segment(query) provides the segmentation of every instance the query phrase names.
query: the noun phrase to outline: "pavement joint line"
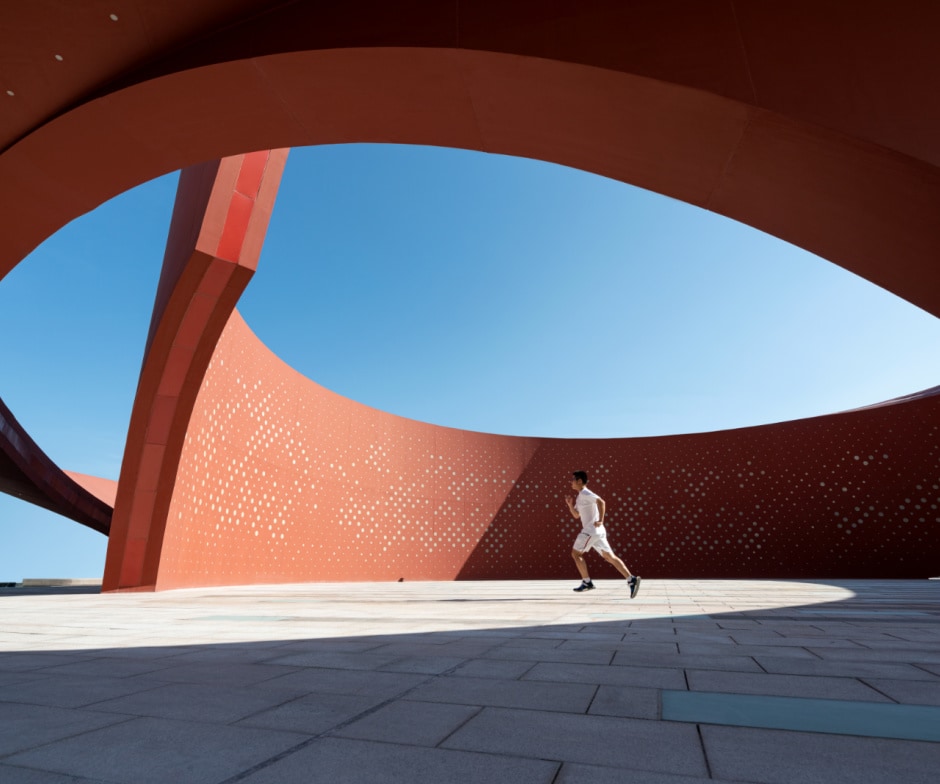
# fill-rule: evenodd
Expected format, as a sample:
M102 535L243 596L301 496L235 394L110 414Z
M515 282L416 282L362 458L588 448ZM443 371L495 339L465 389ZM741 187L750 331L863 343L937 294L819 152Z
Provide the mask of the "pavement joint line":
M940 742L940 706L898 704L813 698L692 691L663 690L663 720L688 723L720 725L902 740Z
M701 724L696 724L696 731L705 765L708 779L713 779L713 774L708 756L707 749L702 733Z
M591 698L584 712L585 716L590 714L590 710L598 694L601 687L598 683L594 688Z
M870 683L863 677L859 677L855 679L861 683L865 686L871 689L885 697L893 703L900 704L898 700L892 697L888 694Z
M472 706L478 708L473 714L469 716L436 744L434 748L439 748L448 740L479 715L483 711L485 706Z

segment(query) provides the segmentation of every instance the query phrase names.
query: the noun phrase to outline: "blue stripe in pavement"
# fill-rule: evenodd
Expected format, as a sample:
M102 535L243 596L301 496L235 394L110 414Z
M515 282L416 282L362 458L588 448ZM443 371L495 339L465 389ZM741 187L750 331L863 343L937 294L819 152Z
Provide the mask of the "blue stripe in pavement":
M940 741L940 707L820 699L686 691L663 690L662 695L662 716L663 720L847 735L929 741Z

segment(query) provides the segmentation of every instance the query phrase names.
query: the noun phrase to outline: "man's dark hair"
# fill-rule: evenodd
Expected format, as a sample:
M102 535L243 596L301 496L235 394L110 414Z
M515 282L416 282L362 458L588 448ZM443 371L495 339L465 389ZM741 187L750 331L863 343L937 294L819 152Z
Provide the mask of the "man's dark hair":
M586 485L588 482L588 476L587 472L583 471L574 471L573 474L574 478L580 481Z

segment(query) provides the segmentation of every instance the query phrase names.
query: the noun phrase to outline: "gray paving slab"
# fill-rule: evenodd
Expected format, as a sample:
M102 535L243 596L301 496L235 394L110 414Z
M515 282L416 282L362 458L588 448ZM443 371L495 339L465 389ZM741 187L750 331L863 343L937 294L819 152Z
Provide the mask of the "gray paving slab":
M124 636L118 638L118 644L120 655L124 657L159 660L167 659L200 650L200 646L192 645L166 645L154 644L137 639L134 644L129 644ZM87 647L87 653L81 656L75 656L76 660L100 657L102 648L107 648L109 641L102 643L101 648L97 648L93 645ZM157 618L150 622L155 624ZM101 597L102 601L108 597ZM77 641L76 645L83 641Z
M895 653L902 652L906 655L914 654L918 658L926 661L939 662L938 649L935 640L930 640L926 645L921 640L913 643L895 638L890 639L874 639L866 642L865 647L879 651L886 651ZM924 655L928 658L923 659Z
M613 768L573 763L564 763L554 784L628 784L633 781L639 784L714 784L715 780L707 776L689 776L619 768ZM730 784L744 784L739 782L726 782Z
M687 654L636 655L632 652L618 652L614 657L611 663L617 666L633 667L638 666L664 667L678 669L692 668L699 669L712 669L726 671L757 672L763 671L753 657L728 655L724 656L699 656Z
M36 680L22 682L5 686L2 693L3 702L75 708L92 705L101 701L155 688L162 685L161 681L150 680L148 676L133 678L110 678L98 676L70 675L55 675Z
M453 671L452 675L463 677L490 678L509 680L521 678L535 666L535 662L505 660L475 659L463 663Z
M8 757L3 761L8 764L101 779L118 784L164 784L169 781L190 782L220 782L297 745L307 737L293 733L150 718L139 718L56 742Z
M426 748L342 738L324 738L315 741L295 753L288 755L271 765L250 773L238 784L283 784L287 782L321 781L348 784L439 784L446 781L461 784L492 784L496 782L512 782L516 784L551 784L560 766L557 762L535 759L526 759L510 755L498 756L435 748Z
M515 656L515 649L531 650L537 652L540 656L542 651L550 651L561 647L563 640L555 637L549 638L535 638L523 636L512 636L514 637L505 638L502 644L493 648L491 653L500 653L504 651L511 651Z
M760 646L770 646L776 648L797 647L818 648L822 647L829 648L861 648L865 646L846 638L821 635L813 636L789 636L776 633L769 634L757 632L743 632L733 635L734 642L739 645Z
M55 707L16 704L0 702L0 758L11 754L102 727L126 721L126 717Z
M862 782L903 782L907 784L935 784L940 763L940 744L923 742L815 734L811 733L702 725L701 732L713 777L724 780L740 780L762 784L858 784Z
M866 678L884 678L917 681L931 681L939 678L921 668L909 664L892 662L876 662L856 661L850 662L814 659L800 659L791 657L759 656L754 659L768 673L779 674Z
M117 678L133 677L169 668L175 665L174 659L163 659L159 660L112 656L105 656L97 658L90 658L75 662L42 668L41 672L46 675L81 675Z
M605 652L615 657L625 654L651 658L658 656L665 656L678 655L678 648L676 642L657 642L619 641L615 643L609 642L589 642L579 639L564 641L558 650L563 651L590 651Z
M583 623L568 624L559 622L554 623L549 626L534 626L517 633L517 636L522 636L532 639L555 639L560 642L577 636L585 631L587 625ZM606 627L595 627L600 633Z
M521 661L536 661L565 663L573 665L608 665L614 656L613 652L605 651L562 650L557 647L543 648L512 646L502 646L485 653L483 658L506 659Z
M540 630L528 633L527 638L552 639L560 641L562 647L574 643L578 643L598 648L603 648L605 644L615 646L622 642L623 633L619 631L609 631L605 632L591 631L583 627L571 628L557 627L553 630Z
M367 638L365 639L307 639L288 641L278 646L276 653L280 656L298 653L341 653L373 651L389 643L379 639ZM278 658L273 655L267 658Z
M724 656L729 655L755 657L771 654L780 657L788 657L808 659L816 659L821 658L805 648L797 646L779 646L763 645L765 646L709 643L680 643L680 654L694 656ZM858 649L858 653L865 653L865 649ZM838 649L839 653L844 649Z
M157 688L94 704L94 709L99 712L120 714L127 716L145 716L203 722L227 724L303 696L292 689L256 688L250 686L236 687L186 683L182 684L164 684Z
M890 633L893 638L909 642L925 642L931 644L940 643L940 631L929 629L895 629Z
M445 643L438 646L435 654L436 656L457 657L465 659L478 657L491 650L499 644L493 641L478 641L461 639Z
M39 680L49 676L43 674L43 671L31 670L25 670L23 671L14 671L0 672L0 688L9 685Z
M247 684L253 684L274 679L297 671L298 667L282 666L274 663L254 664L220 662L188 662L152 671L146 676L151 680L163 682L167 681L237 686Z
M275 707L259 711L237 722L237 726L269 729L303 733L307 735L318 735L335 728L380 705L384 700L374 696L361 696L330 694L313 694L291 700Z
M422 657L413 657L400 659L382 667L382 671L412 673L435 674L443 674L455 669L468 660L464 657L424 656Z
M370 696L386 699L397 696L427 680L427 676L421 674L328 669L329 668L307 668L258 684L258 688L271 688L279 690L293 690L301 694L313 693Z
M925 650L917 648L900 647L896 649L882 649L862 648L858 649L809 647L805 649L808 653L824 660L849 662L860 661L883 662L892 662L903 661L914 664L940 665L940 650ZM774 653L779 656L783 649L774 648Z
M865 678L864 682L876 690L899 703L910 705L925 705L940 706L940 680L930 682L877 678Z
M588 711L589 714L656 720L660 718L660 700L661 690L638 687L624 687L603 685L599 687Z
M479 707L473 706L403 700L399 700L388 704L362 718L340 728L330 734L340 737L431 747L436 746L480 711Z
M203 648L166 659L154 660L152 664L164 666L178 666L184 664L217 664L221 665L240 664L270 663L271 659L284 655L281 646L274 647L261 645L244 646L236 645L227 645L222 647Z
M443 648L448 645L452 645L454 641L436 641L432 638L426 638L421 641L415 641L410 643L400 642L380 645L369 652L379 656L388 656L393 659L410 658L430 658L449 655L443 652ZM489 645L477 646L477 653L484 652L495 646Z
M893 634L888 634L868 629L854 629L850 632L832 631L828 631L824 630L820 633L824 636L831 636L849 640L857 644L862 647L871 648L877 647L877 644L890 641L894 643L909 644L907 641L901 640ZM811 646L810 644L814 638L807 635L804 638L807 644ZM920 643L919 647L923 647L923 643Z
M604 766L702 776L708 775L695 726L643 720L493 708L486 708L470 720L443 743L443 747L492 754L508 754L539 759L598 764Z
M7 765L0 763L0 782L7 784L111 784L100 779L91 779L76 776Z
M827 630L820 625L808 624L803 622L785 621L773 621L772 627L773 631L785 637L797 637L801 636L815 638L831 636L838 637L849 637L848 632L857 633L865 633L861 628L848 624L843 624L835 628ZM752 627L749 631L758 631L766 627L760 623L756 629ZM740 632L736 632L733 636L738 639ZM839 632L846 632L845 635Z
M666 628L650 628L643 624L639 624L641 625L628 627L623 634L623 643L641 642L646 643L675 643L679 641L676 631L674 627Z
M54 667L66 664L86 661L90 659L97 658L97 654L49 653L42 651L36 651L27 653L12 651L0 651L0 672L16 672L41 670L48 667Z
M801 697L814 697L843 700L853 700L873 702L891 702L885 696L858 680L850 678L835 678L811 676L764 674L687 670L689 689L697 691Z
M376 670L400 660L401 656L395 654L367 652L362 653L352 652L332 652L314 651L316 652L292 653L275 657L267 660L267 664L272 666L277 665L291 667L295 669L301 667L314 667L349 670Z
M578 683L679 689L687 687L683 670L663 667L627 666L612 666L584 665L576 667L551 662L535 664L523 677L525 681L549 681L561 683Z
M756 628L760 626L760 622L755 620L741 619L729 619L727 620L718 620L717 623L718 628L725 630L740 630Z
M689 641L699 640L705 642L709 641L722 642L730 642L733 636L743 631L762 628L761 623L754 621L744 621L732 622L730 629L728 624L721 623L720 619L712 623L699 625L688 623L674 625L673 632L675 639Z
M596 690L595 685L578 683L502 680L487 678L453 677L442 677L418 687L409 693L409 698L415 700L481 706L492 706L524 708L532 710L573 712L582 713L588 709Z
M479 646L481 651L507 644L518 638L511 630L506 630L497 637L486 632L474 634L469 629L467 634L459 634L451 641L442 646L442 651L447 646L462 646L470 644Z

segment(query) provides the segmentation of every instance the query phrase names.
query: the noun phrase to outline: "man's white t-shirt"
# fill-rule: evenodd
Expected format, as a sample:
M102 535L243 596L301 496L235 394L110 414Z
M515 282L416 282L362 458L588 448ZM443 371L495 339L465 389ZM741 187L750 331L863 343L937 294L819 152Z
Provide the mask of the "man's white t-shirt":
M585 487L579 493L576 499L575 504L576 508L579 513L583 530L592 534L602 532L603 526L595 528L595 524L599 519L599 510L597 504L599 496Z

